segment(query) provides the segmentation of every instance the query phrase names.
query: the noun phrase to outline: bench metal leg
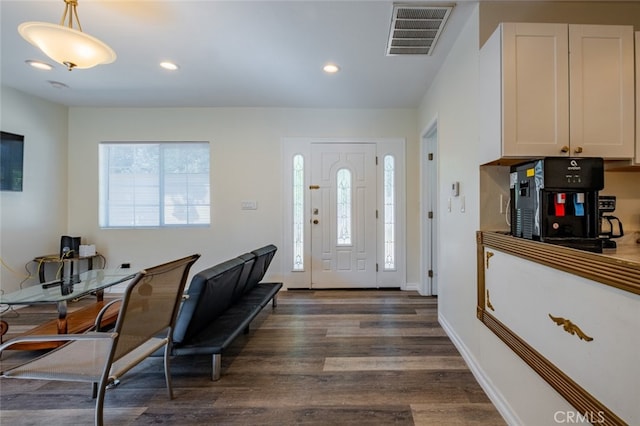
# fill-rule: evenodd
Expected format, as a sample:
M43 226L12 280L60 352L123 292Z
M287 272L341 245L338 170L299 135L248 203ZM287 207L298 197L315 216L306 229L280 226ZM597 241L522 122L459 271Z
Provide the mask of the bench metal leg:
M212 357L212 381L216 381L220 379L221 373L221 354L213 354Z
M277 306L277 294L273 296L272 301L272 309L275 309Z

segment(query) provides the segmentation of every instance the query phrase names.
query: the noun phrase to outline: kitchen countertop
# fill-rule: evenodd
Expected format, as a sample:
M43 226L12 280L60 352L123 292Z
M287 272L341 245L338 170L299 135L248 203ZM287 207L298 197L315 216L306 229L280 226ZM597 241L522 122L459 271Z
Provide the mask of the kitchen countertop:
M607 256L626 261L634 262L640 264L640 244L636 243L640 240L640 235L640 232L631 233L619 239L615 239L617 245L616 249L606 250L601 254Z
M636 243L638 233L634 233L617 240L618 247L605 253L595 253L543 242L514 237L505 232L487 231L477 231L477 237L479 266L483 261L483 252L487 249L495 249L546 266L586 278L613 287L636 294L640 294L640 245Z
M622 260L636 263L640 264L640 245L636 244L637 245L619 245L616 249L610 250L605 250L602 255Z

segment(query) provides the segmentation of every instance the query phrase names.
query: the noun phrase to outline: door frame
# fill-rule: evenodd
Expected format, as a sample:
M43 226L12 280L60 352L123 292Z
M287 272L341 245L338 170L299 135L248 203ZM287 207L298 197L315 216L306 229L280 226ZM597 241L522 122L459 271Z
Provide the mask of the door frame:
M378 163L376 174L376 208L379 213L376 229L376 261L379 266L375 286L379 288L390 287L406 288L406 169L405 150L406 140L402 138L314 138L310 137L290 138L284 137L282 141L282 161L281 165L282 175L283 222L282 265L281 270L286 288L311 288L311 240L310 193L309 188L311 173L311 147L313 143L356 144L360 143L375 144ZM396 193L396 207L395 216L397 220L396 235L396 268L392 270L384 270L382 261L384 257L384 222L382 218L383 207L382 203L383 175L381 171L382 161L385 155L393 155L396 161L395 189ZM305 161L304 174L305 183L304 208L304 257L304 268L300 270L293 270L293 228L292 161L296 154L302 155Z
M438 186L439 175L438 138L438 117L436 116L425 128L421 134L420 155L420 185L421 189L420 204L420 232L421 238L420 263L420 280L419 291L421 295L430 296L438 294L438 249L439 233ZM428 157L429 153L433 153L434 158L430 161ZM434 214L429 218L430 210ZM429 277L429 270L433 272Z

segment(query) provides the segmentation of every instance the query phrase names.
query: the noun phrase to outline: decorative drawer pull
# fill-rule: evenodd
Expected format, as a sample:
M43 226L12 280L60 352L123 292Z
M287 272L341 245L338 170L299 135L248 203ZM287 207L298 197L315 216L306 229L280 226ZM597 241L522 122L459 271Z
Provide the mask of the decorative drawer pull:
M486 254L486 267L488 270L489 266L489 259L494 256L494 253L489 251L487 251Z
M577 335L579 338L588 342L593 340L593 338L587 335L575 324L571 321L567 319L560 317L555 317L550 314L548 314L552 321L556 323L558 326L562 326L564 330L568 333L572 335Z

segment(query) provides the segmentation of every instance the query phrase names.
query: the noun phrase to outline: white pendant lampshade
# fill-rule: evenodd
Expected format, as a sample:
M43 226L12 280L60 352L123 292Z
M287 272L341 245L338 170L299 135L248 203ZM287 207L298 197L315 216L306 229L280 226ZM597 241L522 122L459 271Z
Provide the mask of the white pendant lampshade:
M82 69L90 68L102 64L107 64L116 60L116 54L108 45L94 37L82 32L76 9L77 0L64 0L66 4L65 12L59 25L42 22L25 22L18 27L19 34L32 44L40 49L53 60L64 65L70 70L75 68ZM74 16L78 29L74 29ZM68 15L67 25L63 25Z

